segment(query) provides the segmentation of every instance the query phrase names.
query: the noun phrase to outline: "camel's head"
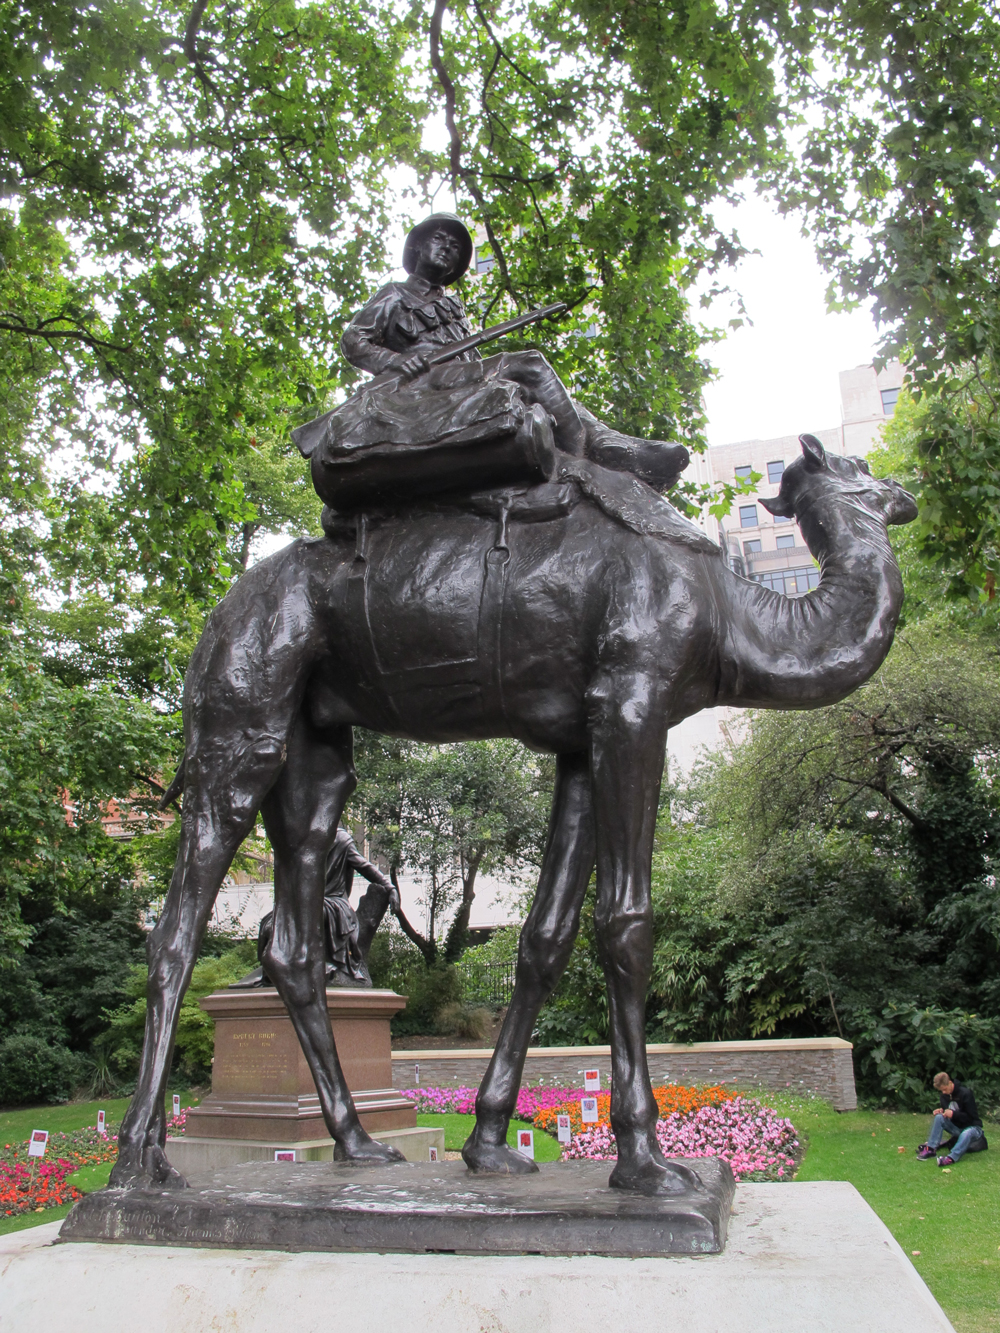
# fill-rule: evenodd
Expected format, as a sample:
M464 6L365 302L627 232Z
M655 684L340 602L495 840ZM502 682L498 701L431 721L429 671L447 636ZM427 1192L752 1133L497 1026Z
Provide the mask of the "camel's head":
M905 524L914 520L918 513L915 498L894 480L874 478L862 458L828 455L820 441L813 435L805 434L799 437L803 455L783 472L779 493L774 499L761 499L760 503L773 515L799 519L807 508L819 498L835 501L839 494L845 501L862 507L886 524Z

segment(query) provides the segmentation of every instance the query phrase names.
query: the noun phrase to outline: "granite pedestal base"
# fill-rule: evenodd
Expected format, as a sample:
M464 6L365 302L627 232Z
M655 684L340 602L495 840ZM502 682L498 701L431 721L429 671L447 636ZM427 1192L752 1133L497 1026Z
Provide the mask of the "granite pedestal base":
M276 1333L327 1333L342 1315L355 1333L383 1333L402 1324L411 1333L579 1333L581 1329L672 1330L700 1333L954 1333L952 1326L889 1231L851 1185L841 1182L746 1184L738 1187L725 1252L718 1256L639 1259L362 1253L332 1254L133 1245L55 1244L60 1222L0 1237L0 1333L96 1333L140 1328L143 1333ZM982 1314L984 1326L1000 1319L1000 1295Z
M193 1137L289 1144L328 1139L329 1132L322 1115L312 1076L287 1012L275 988L235 989L210 994L199 1003L216 1023L211 1093L188 1114L186 1129ZM390 1019L405 1006L405 998L387 990L328 988L327 1005L340 1062L363 1127L376 1138L384 1130L413 1129L417 1125L414 1105L392 1087Z
M608 1163L571 1162L542 1164L537 1174L518 1176L474 1176L459 1162L362 1166L345 1163L251 1163L190 1180L189 1190L104 1190L87 1196L74 1207L61 1231L60 1240L331 1251L391 1251L412 1253L669 1255L717 1253L723 1249L735 1184L728 1165L714 1158L690 1160L704 1187L675 1197L649 1197L608 1188Z

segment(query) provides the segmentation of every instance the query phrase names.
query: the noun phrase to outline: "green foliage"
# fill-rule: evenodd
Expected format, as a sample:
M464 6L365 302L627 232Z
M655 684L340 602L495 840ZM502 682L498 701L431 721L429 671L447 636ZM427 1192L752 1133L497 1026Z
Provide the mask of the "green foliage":
M593 882L588 889L582 911L580 929L564 973L551 998L543 1007L536 1024L535 1035L539 1045L605 1044L608 1040L609 1027L606 990L598 956L594 924L595 889Z
M824 77L801 153L774 177L785 206L800 209L833 280L831 286L842 304L870 303L882 330L884 355L899 355L908 366L912 391L921 403L913 441L921 508L919 546L926 558L948 570L955 593L991 595L998 568L1000 425L996 404L1000 325L995 296L998 278L998 124L994 53L1000 34L995 8L967 0L931 7L907 0L879 6L854 4L814 10L817 41L833 60L833 77ZM792 75L802 93L819 75L814 63L805 60Z
M360 732L357 761L359 784L355 804L375 854L384 858L394 876L405 868L418 877L424 890L429 922L426 937L406 920L402 926L432 968L440 961L453 964L465 946L470 913L479 872L515 875L539 861L547 824L551 785L551 761L531 754L519 743L505 738L454 745L428 746Z
M214 1022L199 1006L200 999L238 980L256 965L256 945L248 941L233 946L221 955L203 957L196 963L190 984L182 1000L175 1044L175 1064L188 1081L209 1081L214 1050ZM147 969L139 965L131 972L125 988L131 1000L108 1015L110 1022L106 1041L112 1065L124 1074L135 1070L141 1050L145 1025Z
M82 1078L85 1066L82 1057L62 1046L49 1045L39 1036L24 1034L9 1036L0 1043L0 1103L7 1105L67 1101Z
M893 1102L909 1110L927 1106L928 1087L937 1071L946 1071L955 1079L971 1084L983 1109L1000 1103L1000 1015L989 1019L957 1010L921 1008L914 1004L890 1004L878 1015L857 1014L859 1022L868 1024L857 1033L856 1069L861 1092L882 1103Z
M108 843L100 822L105 801L115 798L128 804L139 817L151 803L135 796L137 789L150 793L157 773L173 747L170 723L142 704L125 699L106 688L67 687L47 673L16 641L0 644L0 802L5 814L0 826L0 949L26 944L31 937L22 917L22 903L38 895L61 911L74 891L90 881Z

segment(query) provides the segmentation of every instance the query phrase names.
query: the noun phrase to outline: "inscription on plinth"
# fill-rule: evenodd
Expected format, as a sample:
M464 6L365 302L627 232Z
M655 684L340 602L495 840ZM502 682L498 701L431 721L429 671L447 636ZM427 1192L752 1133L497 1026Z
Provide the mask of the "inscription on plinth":
M202 1007L216 1020L212 1091L199 1107L189 1113L188 1132L196 1136L242 1139L277 1139L284 1143L327 1138L312 1076L289 1017L275 989L220 991L201 1000ZM370 1132L416 1127L413 1104L392 1089L390 1019L405 1006L405 998L388 991L331 988L327 993L328 1010L339 1058L364 1127Z

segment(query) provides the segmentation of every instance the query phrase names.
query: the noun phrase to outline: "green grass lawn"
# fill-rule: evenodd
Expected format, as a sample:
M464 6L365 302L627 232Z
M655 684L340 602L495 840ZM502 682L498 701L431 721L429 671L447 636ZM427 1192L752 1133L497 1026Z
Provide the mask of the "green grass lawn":
M119 1123L129 1103L130 1098L123 1098L38 1107L10 1111L0 1114L0 1143L27 1139L34 1129L48 1130L50 1134L71 1131L96 1125L98 1109L104 1109L108 1122Z
M808 1141L808 1149L796 1180L845 1180L853 1184L888 1227L960 1333L1000 1333L1000 1125L986 1125L991 1146L988 1152L966 1156L950 1171L939 1169L934 1160L918 1161L914 1149L925 1140L931 1115L866 1112L839 1114L820 1100L801 1101L769 1096L768 1101L785 1112Z

